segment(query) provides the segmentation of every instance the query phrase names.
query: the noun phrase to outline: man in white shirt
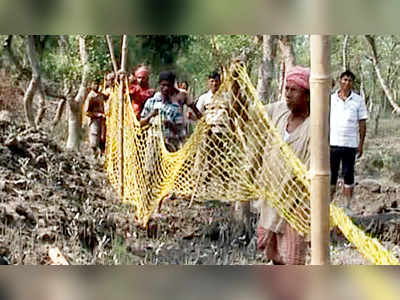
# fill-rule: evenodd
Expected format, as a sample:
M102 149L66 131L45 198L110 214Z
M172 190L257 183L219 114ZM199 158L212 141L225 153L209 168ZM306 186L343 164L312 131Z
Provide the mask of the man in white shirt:
M196 104L198 111L204 116L206 124L208 125L207 136L204 146L205 151L207 151L206 160L202 160L202 156L199 156L195 164L195 168L201 168L202 170L206 170L204 174L201 174L197 181L198 186L202 186L204 187L210 184L210 179L214 170L215 164L212 162L216 159L217 155L223 153L224 144L222 139L223 137L223 131L224 127L223 120L221 113L223 111L219 108L219 104L215 97L221 84L221 76L216 70L208 76L208 83L209 91L200 96Z
M221 80L220 75L219 73L215 71L208 76L208 83L209 91L204 94L200 96L197 102L196 106L199 111L204 115L205 111L209 108L213 101L213 96L215 95L219 88L221 84Z
M359 95L352 91L353 83L355 79L355 75L350 71L344 71L340 77L340 89L331 95L330 112L330 142L331 184L331 197L335 194L340 165L341 163L344 176L344 187L343 192L345 200L344 206L347 212L351 213L349 206L353 195L354 179L354 170L356 155L359 159L363 153L363 148L366 131L366 122L368 115L364 99Z

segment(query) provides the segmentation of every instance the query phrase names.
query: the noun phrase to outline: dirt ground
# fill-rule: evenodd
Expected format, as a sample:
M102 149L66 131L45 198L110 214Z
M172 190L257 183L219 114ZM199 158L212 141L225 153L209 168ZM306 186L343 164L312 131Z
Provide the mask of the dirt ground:
M84 145L80 153L70 153L63 150L65 139L65 120L56 128L49 128L48 124L55 109L53 104L49 109L42 127L37 131L25 129L20 104L17 111L12 111L10 120L0 121L0 260L13 264L50 264L49 248L58 248L70 264L186 264L233 265L264 264L268 263L257 249L255 232L257 215L253 212L250 232L246 232L241 224L234 220L232 205L218 202L197 203L190 208L188 199L174 199L163 204L161 217L151 221L148 229L140 228L135 221L132 207L120 204L107 180L103 167L103 158L96 158ZM382 133L378 136L368 136L364 157L357 164L357 185L355 189L355 197L352 207L357 213L355 221L371 235L378 238L400 258L400 249L397 245L400 240L400 228L398 223L400 194L400 162L396 165L396 158L400 158L400 133L396 130L397 120L390 119L382 121ZM370 264L341 235L333 236L331 247L331 264ZM0 104L0 109L12 109L7 99L14 99L15 103L20 103L21 95L11 88L6 91L0 86L3 92Z

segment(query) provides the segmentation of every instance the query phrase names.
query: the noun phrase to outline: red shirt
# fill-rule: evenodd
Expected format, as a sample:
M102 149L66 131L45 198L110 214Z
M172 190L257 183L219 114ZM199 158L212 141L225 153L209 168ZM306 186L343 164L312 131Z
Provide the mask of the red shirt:
M154 93L154 89L148 88L143 88L138 85L133 84L129 88L129 92L131 99L133 109L135 114L138 119L140 118L140 114L145 102L148 98L152 97Z

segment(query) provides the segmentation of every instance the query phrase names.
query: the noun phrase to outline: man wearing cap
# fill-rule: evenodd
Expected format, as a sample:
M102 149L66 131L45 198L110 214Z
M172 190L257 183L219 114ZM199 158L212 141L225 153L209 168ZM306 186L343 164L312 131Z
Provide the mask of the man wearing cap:
M309 80L310 74L309 69L297 66L291 69L288 73L286 78L285 101L276 102L267 106L267 114L271 123L278 131L281 135L283 140L288 144L298 158L309 168L310 154L309 144L310 142L310 136L309 132L310 126L310 91ZM305 264L306 252L306 239L293 228L281 217L276 209L270 206L266 199L261 199L260 207L260 218L257 231L258 239L258 248L265 253L267 259L278 265L300 265ZM293 181L293 177L282 159L279 145L265 145L261 169L256 180L261 183L271 179L271 174L277 176L276 180L282 188L281 194L277 195L280 202L287 200L287 205L290 205L297 200L287 198L284 187L290 185Z
M154 89L149 88L149 80L150 72L148 68L143 65L139 65L134 72L134 82L129 87L129 92L134 112L137 118L140 119L140 115L145 103L147 99L151 98L154 94Z

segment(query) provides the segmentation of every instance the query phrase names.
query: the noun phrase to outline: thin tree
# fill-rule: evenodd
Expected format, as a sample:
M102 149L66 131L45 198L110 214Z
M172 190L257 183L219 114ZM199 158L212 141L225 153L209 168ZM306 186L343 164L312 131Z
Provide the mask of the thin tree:
M86 36L80 35L78 36L79 42L79 49L82 67L82 76L80 86L78 92L74 98L70 93L67 97L68 119L68 136L66 148L69 150L79 150L81 139L81 118L82 104L86 97L87 93L88 78L90 69L86 44Z
M371 35L366 35L364 36L371 51L372 56L370 57L381 86L385 94L387 99L391 105L394 113L399 114L400 112L400 108L399 104L397 104L391 91L387 83L383 77L381 71L381 69L378 56L378 52L375 37Z
M115 56L113 42L112 37L110 35L106 35L106 39L108 47L109 50L112 63L115 76L117 74L118 68L117 62Z
M296 56L295 56L293 44L294 40L294 36L290 35L281 35L279 39L279 47L280 45L281 56L285 63L285 67L288 72L292 67L296 65Z
M26 91L25 92L23 100L26 121L28 126L36 129L36 125L39 123L43 116L44 112L45 97L43 89L41 85L41 75L38 58L37 51L35 44L35 36L31 35L28 35L25 40L26 44L26 51L30 65L32 70L32 74L30 82ZM33 107L33 100L34 96L37 91L39 91L39 96L40 100L39 105L39 113L35 122Z
M282 98L284 93L283 92L285 88L285 84L286 80L285 80L287 72L296 65L296 57L294 51L293 43L294 39L294 36L288 35L282 35L279 39L279 44L281 59L280 82L280 89L279 87L280 94L279 98Z
M271 84L273 79L275 66L274 62L276 54L276 42L277 36L273 35L262 35L261 40L262 38L262 61L259 67L258 72L257 93L260 98L267 103L270 102L271 94L272 96L271 89Z

